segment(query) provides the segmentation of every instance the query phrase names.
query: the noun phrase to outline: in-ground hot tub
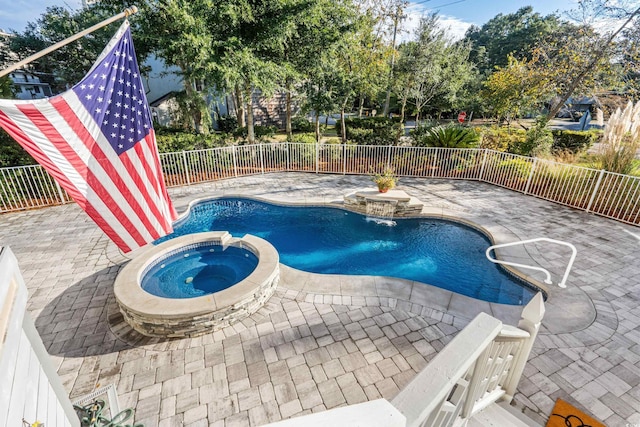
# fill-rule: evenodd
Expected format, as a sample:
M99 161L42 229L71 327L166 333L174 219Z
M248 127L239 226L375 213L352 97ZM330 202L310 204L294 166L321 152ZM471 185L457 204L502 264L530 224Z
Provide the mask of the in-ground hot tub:
M185 236L167 241L159 245L146 248L121 271L115 281L114 292L121 312L128 323L137 331L147 336L162 337L193 337L223 328L243 319L258 310L274 292L279 280L279 255L269 242L251 235L236 239L227 232L216 231Z

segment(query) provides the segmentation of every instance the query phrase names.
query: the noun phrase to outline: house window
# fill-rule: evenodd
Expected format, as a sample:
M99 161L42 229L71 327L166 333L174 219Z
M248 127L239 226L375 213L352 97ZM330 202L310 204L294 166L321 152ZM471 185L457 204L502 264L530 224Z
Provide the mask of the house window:
M36 86L35 88L34 86L34 92L36 93L40 93L40 87Z

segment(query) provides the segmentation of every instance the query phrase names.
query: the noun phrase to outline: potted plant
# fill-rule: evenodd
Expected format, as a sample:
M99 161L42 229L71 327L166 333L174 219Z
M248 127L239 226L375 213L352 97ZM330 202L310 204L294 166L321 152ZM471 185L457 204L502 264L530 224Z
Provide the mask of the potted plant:
M380 193L385 193L396 186L397 178L395 174L393 169L389 167L385 167L383 171L379 173L372 174L372 180L377 186Z

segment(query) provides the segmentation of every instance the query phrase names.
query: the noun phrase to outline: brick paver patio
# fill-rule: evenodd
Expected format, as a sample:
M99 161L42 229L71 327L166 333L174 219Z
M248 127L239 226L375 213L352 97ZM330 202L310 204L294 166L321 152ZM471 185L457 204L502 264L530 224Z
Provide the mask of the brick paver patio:
M115 308L112 289L113 281L126 260L75 204L0 216L0 246L10 246L17 256L30 292L28 309L72 399L112 382L117 385L121 406L136 408L136 420L151 426L218 426L255 425L381 397L392 398L479 310L487 310L497 317L513 321L514 311L477 302L461 304L455 295L446 301L413 303L401 295L358 296L345 291L347 283L357 287L360 279L331 276L323 278L283 268L283 280L276 293L259 312L235 326L194 339L157 340L143 337L130 330ZM552 287L543 329L526 368L515 402L529 416L543 423L557 398L567 399L612 426L640 425L640 229L486 184L462 181L417 179L401 179L400 188L425 202L425 211L448 214L454 212L512 240L547 237L569 241L578 247L578 256L566 290ZM180 211L194 198L227 194L261 196L276 200L315 203L338 201L348 192L371 185L367 177L284 173L234 179L170 190ZM562 274L569 253L553 246L530 246L524 255L553 272L556 283Z

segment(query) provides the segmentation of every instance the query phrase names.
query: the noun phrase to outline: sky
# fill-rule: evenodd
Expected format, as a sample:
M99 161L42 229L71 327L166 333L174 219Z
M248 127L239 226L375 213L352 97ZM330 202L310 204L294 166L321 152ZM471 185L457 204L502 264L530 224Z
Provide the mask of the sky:
M420 16L426 13L437 11L443 26L450 29L451 36L456 39L463 37L466 30L472 25L480 26L499 14L508 14L513 13L523 7L531 5L535 11L543 15L557 13L561 16L568 10L574 7L575 0L562 1L554 0L418 0L410 3L406 13L407 18L404 24L403 39L411 38L409 34L417 27Z

